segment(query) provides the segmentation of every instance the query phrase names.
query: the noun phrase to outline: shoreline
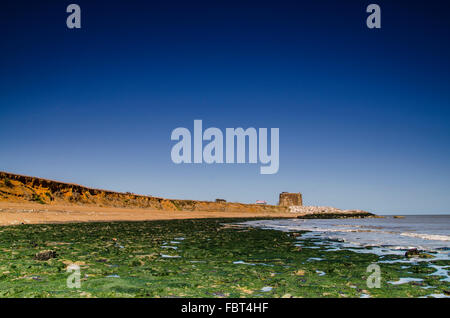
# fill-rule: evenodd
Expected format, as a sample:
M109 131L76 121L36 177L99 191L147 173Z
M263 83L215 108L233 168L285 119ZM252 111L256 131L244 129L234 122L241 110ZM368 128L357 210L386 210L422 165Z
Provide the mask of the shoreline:
M55 224L78 223L108 222L145 221L188 219L231 218L296 218L300 214L287 212L239 211L171 211L137 208L98 207L94 206L58 205L50 205L35 203L22 203L0 202L0 226L7 226L23 224Z

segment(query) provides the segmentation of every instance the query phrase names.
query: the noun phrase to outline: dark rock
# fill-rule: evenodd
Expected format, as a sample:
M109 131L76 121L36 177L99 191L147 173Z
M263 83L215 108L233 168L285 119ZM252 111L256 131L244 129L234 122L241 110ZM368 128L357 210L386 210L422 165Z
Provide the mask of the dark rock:
M414 248L409 250L405 253L405 257L410 258L414 257L427 258L434 258L434 256L430 254L426 253L422 252L424 251L419 251L418 249Z
M405 253L405 257L409 258L419 256L420 254L419 250L416 248L412 248L414 249L410 249Z
M359 218L374 217L374 214L367 212L343 212L335 213L327 212L323 213L319 212L314 212L316 213L313 213L302 215L297 216L298 219L328 219L349 218Z
M35 255L33 259L36 260L44 261L48 260L52 258L56 258L57 257L57 253L55 251L49 250L47 251L43 251L36 254Z

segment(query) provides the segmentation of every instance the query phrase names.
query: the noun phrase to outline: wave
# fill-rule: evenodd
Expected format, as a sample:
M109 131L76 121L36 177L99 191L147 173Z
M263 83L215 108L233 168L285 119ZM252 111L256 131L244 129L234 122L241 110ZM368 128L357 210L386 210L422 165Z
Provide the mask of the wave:
M381 230L379 226L377 229L360 226L351 225L326 227L311 226L299 225L288 225L266 224L266 228L267 227L274 229L287 230L285 231L293 230L297 230L317 232L332 233L340 232L345 233L362 233L367 232L383 234L388 234L399 235L407 237L438 241L450 241L450 236L446 235L436 234L421 233L405 232L398 232L386 230ZM341 228L346 227L348 228Z
M416 233L406 232L402 232L404 233L400 233L400 235L409 237L418 238L429 240L446 241L450 241L450 236L444 235L428 234Z
M240 224L267 229L278 230L286 232L295 231L307 231L301 236L317 240L324 238L328 241L319 241L315 244L327 245L331 248L357 249L355 251L365 252L367 250L360 250L361 247L371 248L367 252L383 255L393 254L398 255L402 255L406 249L415 248L433 253L437 253L436 259L444 259L448 260L450 256L450 236L446 233L427 233L426 229L419 230L419 232L411 231L405 229L400 229L397 225L394 227L389 224L367 224L367 220L364 224L353 224L340 224L336 221L332 223L328 221L308 221L294 219L290 220L268 220L248 221ZM412 227L409 223L402 227Z

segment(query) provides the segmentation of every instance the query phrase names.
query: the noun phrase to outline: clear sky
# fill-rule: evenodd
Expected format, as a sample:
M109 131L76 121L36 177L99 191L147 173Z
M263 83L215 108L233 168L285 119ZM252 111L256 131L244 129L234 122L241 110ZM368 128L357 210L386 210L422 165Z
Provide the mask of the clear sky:
M19 1L3 1L0 12L0 170L82 184L87 186L173 198L209 200L223 198L229 201L251 202L262 200L277 204L280 191L303 192L305 204L363 209L377 213L450 213L450 23L448 2L434 0L417 3L406 1L139 1ZM202 119L204 127L263 127L280 129L280 168L276 175L260 175L259 164L175 165L170 159L171 131L179 126L193 129L193 119ZM366 5L378 2L382 11L382 29L375 30L366 28ZM66 6L75 2L81 6L81 29L71 30L66 27Z

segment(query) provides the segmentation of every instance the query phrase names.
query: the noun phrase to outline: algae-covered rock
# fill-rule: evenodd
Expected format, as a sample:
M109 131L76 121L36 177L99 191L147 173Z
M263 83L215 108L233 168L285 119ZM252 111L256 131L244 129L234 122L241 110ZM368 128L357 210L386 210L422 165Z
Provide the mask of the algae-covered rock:
M304 276L305 275L305 271L300 269L294 273L296 274L294 275L300 276Z
M418 249L414 248L415 249L410 249L405 253L405 257L410 258L419 256L420 253Z
M47 251L41 251L43 252L36 253L33 259L38 260L44 261L48 260L52 258L56 258L57 257L57 253L55 251L49 250L45 250Z
M409 250L405 253L405 257L410 258L416 257L423 258L434 258L434 256L430 254L426 253L422 252L424 251L419 251L418 249L414 248Z

